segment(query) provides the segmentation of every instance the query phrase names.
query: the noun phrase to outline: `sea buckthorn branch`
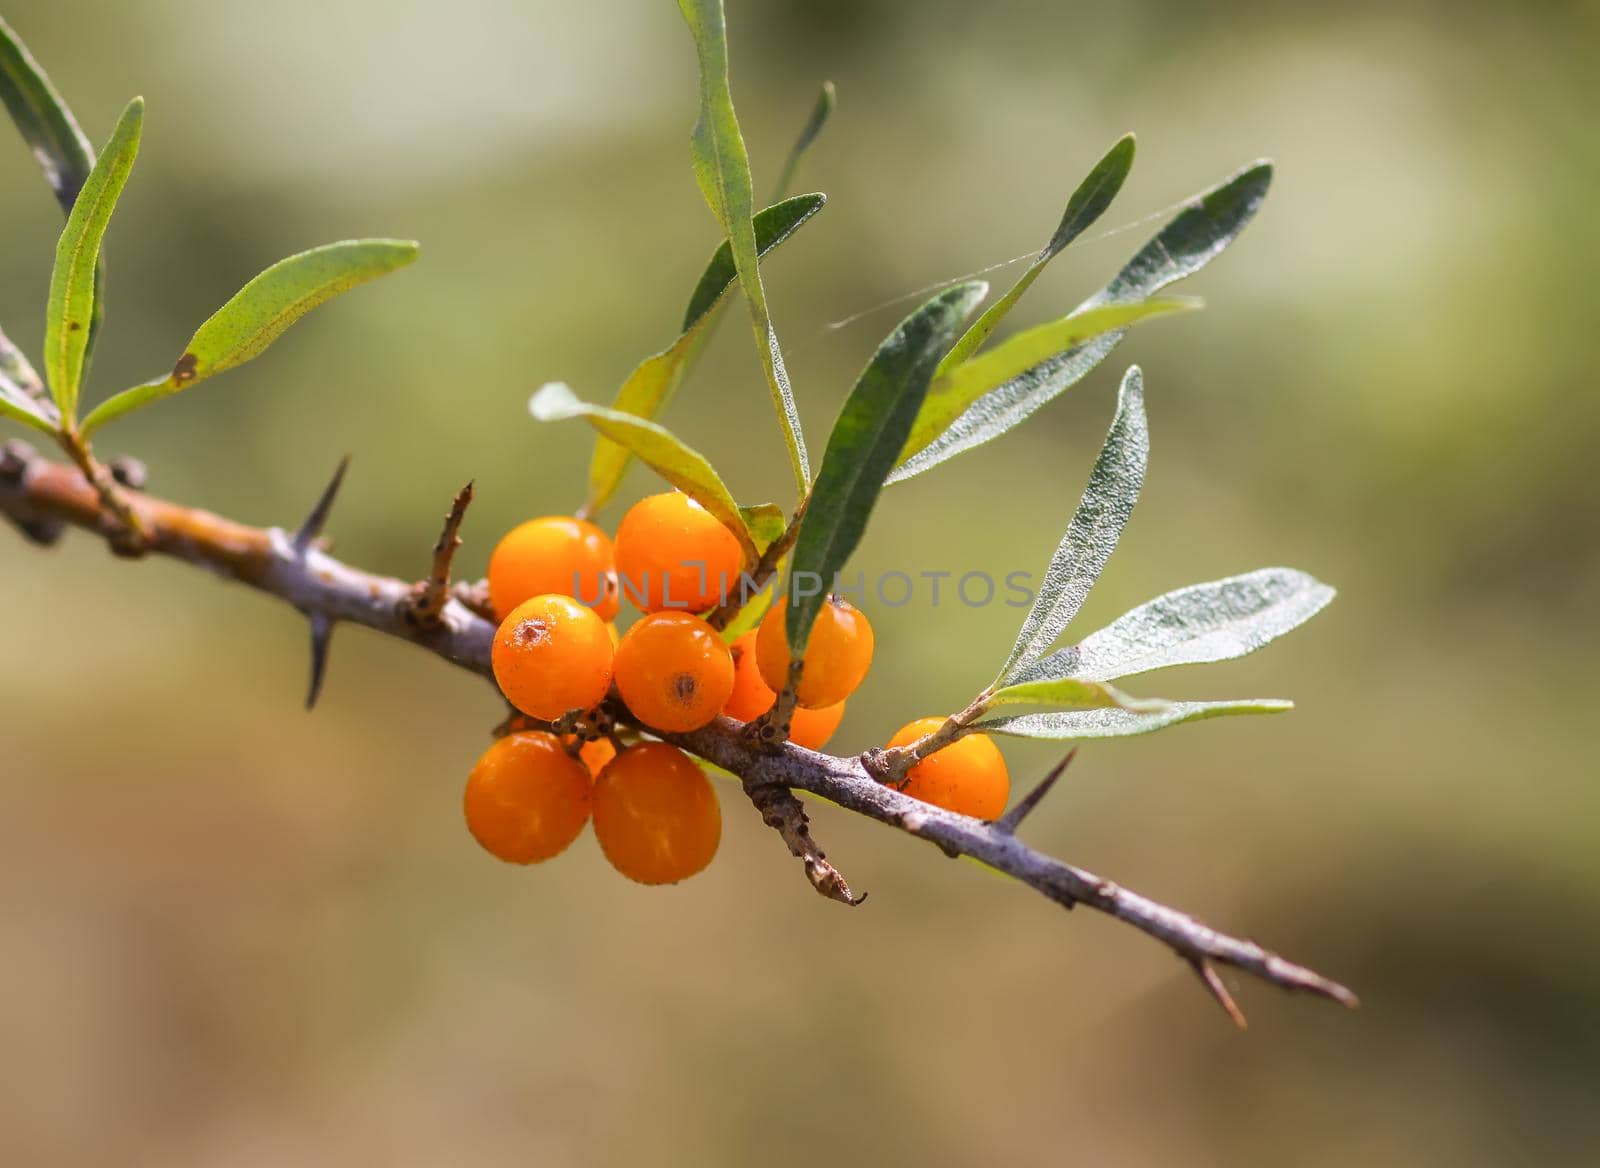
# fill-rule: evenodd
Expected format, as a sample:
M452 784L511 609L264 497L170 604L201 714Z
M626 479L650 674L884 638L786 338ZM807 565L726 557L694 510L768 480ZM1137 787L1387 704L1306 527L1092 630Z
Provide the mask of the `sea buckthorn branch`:
M455 552L462 544L459 533L467 509L475 495L474 483L470 480L455 496L433 551L431 569L428 577L416 585L410 616L413 622L425 626L437 626L444 606L451 594L451 569Z
M864 755L863 760L869 772L883 782L899 785L903 783L909 771L919 762L936 752L950 745L971 731L974 725L988 710L989 691L985 690L962 710L946 719L936 730L905 746L873 749Z
M138 516L124 498L115 476L110 469L95 458L89 441L71 426L59 429L56 435L58 443L98 494L109 525L105 533L109 547L118 555L135 559L145 551L146 534Z
M1033 849L1015 838L1016 817L987 822L956 814L907 796L878 780L862 758L837 758L788 743L765 744L734 720L720 716L704 729L662 737L740 778L753 801L804 863L815 888L835 899L856 901L816 846L786 791L805 791L934 844L951 856L969 855L1069 908L1084 903L1164 943L1196 971L1207 990L1237 1022L1243 1019L1213 967L1228 965L1285 989L1304 991L1354 1008L1358 1000L1348 988L1249 941L1223 933L1182 912ZM321 625L351 622L411 642L464 669L489 678L494 625L452 595L440 607L437 625L424 628L411 619L414 584L364 571L328 555L315 538L299 541L281 529L252 527L133 490L121 494L146 533L146 552L173 557L281 598ZM0 446L0 512L38 543L50 543L65 524L111 539L114 533L99 492L77 468L46 459L20 441ZM1037 805L1032 795L1018 807Z
M929 841L951 856L968 855L1023 883L1069 909L1081 903L1109 915L1163 942L1191 966L1204 971L1216 964L1231 966L1285 989L1307 992L1353 1008L1359 1004L1355 994L1344 986L1249 941L1225 934L1182 912L1024 845L1006 823L976 820L912 798L874 779L860 758L836 758L790 744L771 750L741 734L739 724L721 717L703 730L668 737L680 746L722 768L741 775L747 785L771 784L809 792L845 808ZM1236 1021L1243 1019L1234 1005L1229 1011Z
M844 877L828 862L825 854L810 833L809 820L803 805L787 786L746 780L743 784L745 792L762 816L764 822L778 832L793 856L801 860L808 880L820 895L854 907L866 900L866 894L854 895Z

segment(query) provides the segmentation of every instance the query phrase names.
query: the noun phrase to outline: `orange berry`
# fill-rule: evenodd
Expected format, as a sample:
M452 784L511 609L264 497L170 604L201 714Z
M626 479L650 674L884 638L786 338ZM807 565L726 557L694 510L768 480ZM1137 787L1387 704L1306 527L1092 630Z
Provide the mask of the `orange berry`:
M841 701L833 705L816 709L797 707L792 713L788 738L796 744L814 750L821 750L837 729L845 713L845 703Z
M482 755L469 776L464 795L465 818L470 832L487 851L504 861L525 864L546 860L562 852L574 841L589 818L591 807L591 781L583 766L573 759L553 735L540 731L515 733L499 739Z
M797 697L800 706L814 709L831 706L850 696L865 677L873 658L874 638L870 624L861 612L838 596L831 596L821 607L809 637ZM775 691L781 691L787 677L790 655L785 626L786 600L770 609L759 626L756 657L764 681Z
M536 595L555 594L578 598L606 621L618 614L619 602L612 540L593 523L568 516L547 516L526 521L509 531L498 543L490 557L487 575L491 606L502 619L515 607Z
M776 693L762 678L757 661L756 632L752 631L739 636L730 649L735 665L734 685L722 711L727 715L744 722L750 721L769 711L776 701Z
M624 635L616 654L615 675L618 691L631 712L646 725L665 732L682 732L697 729L709 723L723 708L735 684L735 670L729 649L706 621L688 612L662 611L640 618Z
M492 647L492 667L498 685L509 701L527 716L551 721L574 709L590 709L605 697L611 683L614 653L605 623L593 611L566 595L540 595L517 605L499 626Z
M971 733L926 757L911 769L901 790L917 799L978 819L993 820L1004 813L1009 797L1009 775L1003 755L986 734ZM945 718L928 717L913 721L897 732L888 744L891 748L909 745L942 726Z
M721 821L718 801L708 778L684 752L662 742L645 742L631 746L605 767L593 788L595 834L608 861L627 878L643 884L675 883L704 869L714 857L720 840Z
M636 503L623 518L616 535L616 562L623 590L645 613L672 609L701 613L719 604L724 593L736 593L743 564L743 554L737 538L698 503L679 491L650 496Z
M738 720L748 722L769 712L775 704L777 695L761 676L757 659L756 632L749 632L737 639L731 649L735 662L735 677L733 690L724 706L723 713ZM844 715L845 702L813 710L797 706L791 716L789 740L813 750L820 750L836 730Z

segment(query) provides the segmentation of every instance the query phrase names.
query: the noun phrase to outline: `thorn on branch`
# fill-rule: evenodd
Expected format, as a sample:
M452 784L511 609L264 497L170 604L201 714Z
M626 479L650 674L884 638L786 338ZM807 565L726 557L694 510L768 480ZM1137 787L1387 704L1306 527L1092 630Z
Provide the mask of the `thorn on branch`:
M1209 961L1202 958L1190 957L1186 959L1197 975L1208 992L1219 1004L1239 1029L1246 1029L1248 1025L1247 1019L1225 985L1216 969Z
M311 673L305 708L309 711L314 708L319 697L325 676L329 649L334 622L325 612L312 612L309 617L311 630Z
M346 455L340 461L332 477L292 540L292 547L297 556L303 557L323 531L343 481L350 462L350 456Z
M1047 774L1024 798L994 823L995 829L1013 836L1025 817L1031 813L1049 792L1076 757L1077 747L1056 764Z
M451 596L450 573L454 555L462 542L459 533L467 509L474 497L474 483L470 480L455 496L432 554L432 563L428 577L415 586L407 610L407 616L415 625L425 628L436 627L440 622L442 610Z
M815 890L824 897L854 907L866 899L865 893L858 897L853 894L843 876L827 861L826 856L810 833L808 817L802 803L788 788L773 784L746 785L746 792L767 825L777 831L793 855L802 861L806 875Z

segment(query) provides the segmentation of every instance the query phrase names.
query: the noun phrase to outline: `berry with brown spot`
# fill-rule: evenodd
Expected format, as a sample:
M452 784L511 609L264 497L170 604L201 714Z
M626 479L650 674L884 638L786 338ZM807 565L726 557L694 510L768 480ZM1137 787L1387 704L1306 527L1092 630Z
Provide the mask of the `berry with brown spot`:
M646 725L665 732L686 732L707 725L724 707L734 686L735 671L730 651L707 621L686 612L665 611L646 615L627 630L616 652L615 675L618 691L631 713Z
M587 710L602 701L610 687L615 653L604 621L591 609L564 595L536 595L513 609L499 627L493 640L491 660L496 681L507 699L526 715L550 722L573 710Z

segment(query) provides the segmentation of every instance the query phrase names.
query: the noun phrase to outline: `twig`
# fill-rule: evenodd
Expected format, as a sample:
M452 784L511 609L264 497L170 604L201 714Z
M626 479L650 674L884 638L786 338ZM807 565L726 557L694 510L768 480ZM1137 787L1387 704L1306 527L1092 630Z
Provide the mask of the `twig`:
M1247 1019L1222 981L1219 974L1209 961L1199 958L1189 958L1188 962L1194 970L1205 988L1239 1029L1245 1029L1248 1025Z
M455 496L438 539L433 548L431 569L428 577L416 586L409 610L409 615L413 622L425 627L436 626L445 603L450 596L450 573L454 555L462 542L459 533L467 509L474 497L474 483L470 480Z
M722 717L699 731L664 737L742 779L748 787L803 790L932 843L946 851L975 858L1069 908L1082 903L1157 939L1187 961L1231 966L1282 988L1303 991L1352 1007L1359 1003L1350 989L1249 941L1225 934L1184 913L1031 848L1000 827L922 803L876 780L861 759L827 756L788 743L764 744L745 734L741 723ZM354 568L313 547L298 555L282 530L255 528L131 491L126 498L148 533L150 551L201 566L282 599L305 612L363 625L418 645L467 670L489 678L493 624L453 598L444 603L438 628L421 629L404 617L402 603L411 585ZM5 457L13 472L0 476L0 511L19 524L58 521L105 535L101 501L94 488L75 469L43 459L21 443L11 443Z
M952 744L969 732L969 727L987 712L987 691L977 697L964 709L948 718L932 732L913 742L901 747L875 748L863 757L870 773L883 782L902 786L908 772L919 762L941 749Z
M745 782L745 792L762 816L765 823L777 831L793 855L802 861L808 879L817 892L827 898L852 906L860 905L867 895L854 896L844 878L827 860L825 854L810 833L808 817L802 804L787 788L767 784L753 785Z

